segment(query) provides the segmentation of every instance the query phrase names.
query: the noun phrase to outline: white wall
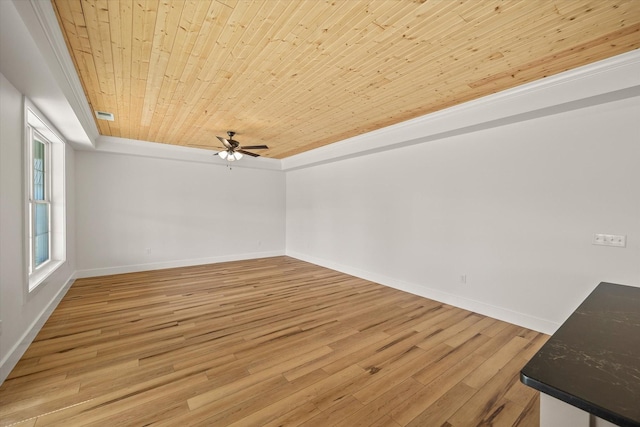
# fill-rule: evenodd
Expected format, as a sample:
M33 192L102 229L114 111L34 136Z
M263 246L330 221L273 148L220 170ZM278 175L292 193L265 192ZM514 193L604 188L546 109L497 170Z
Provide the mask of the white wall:
M551 333L601 280L640 286L640 98L636 97L450 137L390 151L287 172L287 253L293 256L536 329ZM595 246L590 243L594 233L627 234L627 248ZM460 275L466 275L467 284L460 284Z
M78 151L76 176L77 196L77 235L79 276L96 275L278 255L284 254L285 237L285 206L284 173L275 171L234 167L230 169L213 163L213 158L209 155L209 161L193 162L97 152Z
M2 333L0 337L0 383L4 380L32 340L71 282L75 271L75 243L74 190L73 176L74 172L74 152L69 146L65 146L66 176L67 261L54 273L31 293L27 291L28 286L26 273L25 244L25 199L23 189L24 172L23 151L23 95L0 73L0 192L1 196L0 213L0 316L2 322Z

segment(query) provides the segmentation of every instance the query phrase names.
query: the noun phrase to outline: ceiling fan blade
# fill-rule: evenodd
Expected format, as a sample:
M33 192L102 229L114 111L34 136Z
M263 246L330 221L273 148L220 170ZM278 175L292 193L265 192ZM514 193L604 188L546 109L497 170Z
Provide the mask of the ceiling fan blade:
M260 155L255 153L249 152L242 149L235 150L240 153L254 157L259 157Z
M240 148L245 149L266 149L270 148L266 145L256 145L254 146L243 146Z
M223 144L224 146L228 148L232 148L231 142L230 144L229 141L224 138L217 136L216 136Z

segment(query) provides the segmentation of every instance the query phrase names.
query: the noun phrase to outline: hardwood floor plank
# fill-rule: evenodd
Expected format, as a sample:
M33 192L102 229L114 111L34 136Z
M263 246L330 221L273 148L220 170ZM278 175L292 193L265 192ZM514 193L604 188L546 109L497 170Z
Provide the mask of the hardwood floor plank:
M464 380L466 384L474 388L479 389L496 374L499 370L503 368L506 363L517 355L530 341L520 337L514 337L504 346L490 357L470 375Z
M321 412L312 402L307 402L264 425L264 427L279 427L298 426L310 419L321 413Z
M488 405L488 403L499 401L510 387L518 380L518 373L527 361L519 357L516 357L510 361L499 371L464 405L451 417L447 421L453 425L465 425L476 424L483 420L486 420L495 410L492 405Z
M384 392L390 387L400 383L418 369L423 362L424 351L416 348L414 351L405 353L400 357L394 360L387 361L379 366L364 368L364 373L347 383L320 396L313 398L312 400L316 406L323 410L332 405L346 396L351 395L357 398L360 403L365 399L358 398L357 394L365 390L370 391L369 396L376 396Z
M505 345L515 336L521 336L526 329L519 327L515 325L509 325L499 332L493 337L489 340L481 347L477 351L478 354L484 357L488 358L497 351Z
M519 416L523 412L523 408L512 402L503 398L496 402L491 409L489 409L488 414L482 421L478 423L479 426L506 427L510 427L514 425Z
M49 425L56 426L81 425L85 426L94 425L124 425L133 420L137 422L138 416L145 413L145 409L152 405L157 411L164 407L157 401L165 399L169 396L180 391L188 391L207 382L207 376L200 373L133 394L123 394L92 408L92 410L81 412L71 417Z
M330 406L319 414L299 425L302 427L320 427L333 426L345 418L358 411L363 405L351 396L347 396L346 398L341 400L335 405Z
M461 382L459 382L450 389L424 411L410 421L406 427L440 426L475 394L477 390Z
M539 420L538 393L518 382L518 371L549 337L531 330L286 257L260 259L81 279L75 282L0 389L0 426L138 426L143 425L166 426L303 426L514 425L532 427Z
M367 403L361 410L346 418L335 426L338 427L350 427L374 425L379 419L386 419L395 423L388 415L391 411L402 403L410 400L424 386L412 378L409 378L392 388L387 389L385 393ZM363 403L363 399L358 399Z
M170 427L183 424L192 425L227 425L277 402L290 395L328 377L323 371L316 371L293 382L283 382L280 376L267 380L281 385L268 391L268 393L258 394L254 392L256 386L265 389L265 384L257 384L229 395L175 418L158 422L153 425Z
M410 399L392 410L390 415L396 421L402 425L406 425L436 402L451 389L461 382L464 377L474 371L485 360L479 355L471 354L452 366L424 387Z
M511 401L524 408L528 405L530 401L534 399L537 395L536 391L530 387L524 386L520 381L514 383L512 387L505 393L505 398Z
M55 406L55 401L59 399L77 395L80 388L80 383L73 383L59 386L51 393L44 395L31 395L19 400L15 400L11 402L3 400L0 410L0 417L2 418L15 416L13 415L24 411L28 411L35 406L46 405L51 407L52 402Z
M413 357L404 357L399 360L402 364L394 370L386 369L372 381L362 387L354 393L354 397L364 404L368 404L377 399L409 378L413 378L417 372L419 372L424 368L425 364L429 364L432 360L436 360L443 355L450 351L450 347L443 345L435 347L429 351L418 349L412 353Z
M294 393L279 401L260 410L253 413L230 425L235 427L250 425L262 425L267 423L278 417L280 414L288 412L315 397L321 395L327 391L340 386L357 376L365 374L365 371L356 365L353 365L322 380Z
M352 354L370 346L374 346L383 339L387 339L389 335L371 330L369 334L365 333L361 333L351 338L348 345L345 344L347 338L343 338L329 345L334 350L333 352L314 361L302 365L284 373L285 377L291 381L317 369L321 368L326 371L332 371L326 367L339 360L342 360Z
M514 427L540 427L540 397L539 393L536 393L535 398L530 401L519 416L517 420L513 424Z
M451 349L438 359L430 363L424 368L412 376L417 380L425 385L429 384L445 373L450 371L457 366L463 361L469 361L469 355L475 355L474 362L478 361L478 367L487 360L483 357L476 354L476 350L484 344L488 338L478 334L460 346Z

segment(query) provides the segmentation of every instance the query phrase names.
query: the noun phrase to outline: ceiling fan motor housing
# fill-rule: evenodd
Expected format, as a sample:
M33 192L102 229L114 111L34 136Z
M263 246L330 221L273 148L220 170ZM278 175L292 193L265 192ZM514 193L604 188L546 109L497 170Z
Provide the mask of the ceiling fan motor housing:
M228 142L232 145L233 149L235 149L239 147L239 142L234 140L233 137L236 133L237 132L232 131L228 131L227 133L229 137L229 138Z

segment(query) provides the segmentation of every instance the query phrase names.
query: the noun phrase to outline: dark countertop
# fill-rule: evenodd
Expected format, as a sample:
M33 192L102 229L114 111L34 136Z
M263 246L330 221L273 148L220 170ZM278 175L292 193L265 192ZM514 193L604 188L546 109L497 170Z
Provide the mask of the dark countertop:
M640 288L603 282L599 284L577 309L551 337L521 371L521 380L524 384L606 420L621 426L640 426Z

